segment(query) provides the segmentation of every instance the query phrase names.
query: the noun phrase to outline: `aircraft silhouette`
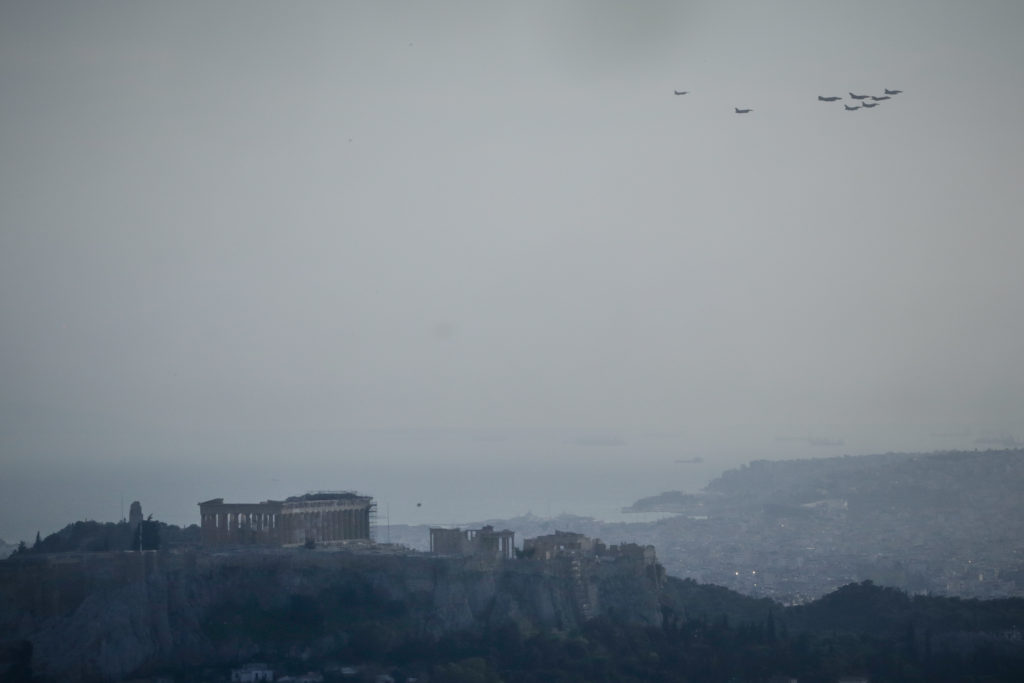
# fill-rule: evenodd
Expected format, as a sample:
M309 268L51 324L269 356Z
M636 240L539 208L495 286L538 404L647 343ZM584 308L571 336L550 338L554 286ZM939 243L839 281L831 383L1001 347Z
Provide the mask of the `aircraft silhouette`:
M844 104L845 110L849 111L853 111L858 109L862 107L858 106L852 106Z
M879 105L877 103L872 103L862 102L861 106L865 108L872 108Z
M818 101L831 102L837 101L842 99L842 97L836 96L830 96L826 97L822 96L818 96Z
M674 94L677 95L685 95L689 93L689 91L680 91L674 90Z
M851 92L849 94L851 98L859 100L861 100L865 99L869 97L869 95L857 95Z
M872 96L871 99L876 102L891 99L891 97L887 95L885 95L880 97Z
M749 113L753 110L749 108L743 109L739 108L735 108L735 113L740 114L744 114Z
M895 89L894 90L884 89L885 96L886 95L895 95L900 94L904 91L901 90Z

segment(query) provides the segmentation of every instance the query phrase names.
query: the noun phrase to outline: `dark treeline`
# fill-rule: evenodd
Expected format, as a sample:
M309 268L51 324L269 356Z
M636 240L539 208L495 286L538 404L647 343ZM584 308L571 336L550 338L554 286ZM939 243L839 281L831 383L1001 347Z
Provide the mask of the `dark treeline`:
M412 677L437 683L630 682L653 681L705 682L724 681L766 682L792 677L806 683L859 675L874 681L1024 681L1024 643L1014 625L1024 623L1024 600L982 601L913 596L866 582L847 586L811 604L787 608L769 600L749 598L719 587L669 577L664 592L661 627L625 623L613 613L601 615L570 631L528 631L511 621L437 637L429 636L409 621L409 605L378 595L371 586L346 586L317 600L295 596L283 607L267 610L255 603L226 606L208 619L206 633L214 642L246 634L260 647L261 655L296 671L308 670L316 662L344 662L359 666L365 681L384 671L400 681ZM298 651L304 659L288 660Z
M135 525L125 522L111 522L79 521L69 524L62 529L43 538L38 533L33 544L20 544L14 554L82 552L109 552L127 550L152 550L184 544L197 544L199 540L199 528L196 524L184 528L152 520L144 520Z

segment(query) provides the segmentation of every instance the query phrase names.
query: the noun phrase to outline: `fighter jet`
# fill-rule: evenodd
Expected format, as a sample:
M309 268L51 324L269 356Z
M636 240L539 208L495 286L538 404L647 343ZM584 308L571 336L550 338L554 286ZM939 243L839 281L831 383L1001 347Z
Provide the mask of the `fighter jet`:
M858 109L862 107L858 106L852 106L844 104L845 110L849 111L853 111Z
M753 110L750 108L743 109L739 108L735 108L735 113L740 114L744 114L749 113Z
M874 103L862 102L861 106L865 108L872 108L878 106L877 102Z
M818 101L828 102L832 102L837 101L842 99L842 97L836 96L827 96L829 97L822 96L818 96Z
M869 97L869 95L857 95L851 92L849 94L851 98L858 100L863 100Z
M685 95L689 93L689 91L680 91L674 90L674 94L678 96L679 95Z
M904 91L901 90L895 89L894 90L884 89L885 96L886 95L895 95L900 94Z
M870 100L871 99L876 102L887 100L892 98L891 97L887 95L879 97L875 96L871 96Z

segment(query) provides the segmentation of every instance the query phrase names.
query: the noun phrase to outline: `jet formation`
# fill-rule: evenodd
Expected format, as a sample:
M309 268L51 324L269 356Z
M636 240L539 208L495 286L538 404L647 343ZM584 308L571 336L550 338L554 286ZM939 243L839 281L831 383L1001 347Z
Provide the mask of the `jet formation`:
M854 106L844 103L844 109L847 111L855 111L864 108L874 108L881 102L892 99L893 96L903 93L903 90L883 88L884 94L880 96L865 94L856 94L852 92L848 92L850 99L858 102ZM826 96L818 95L817 100L823 102L835 102L843 100L843 96ZM752 108L733 107L736 114L747 114L753 112ZM672 90L676 96L690 94L689 90Z
M847 111L855 111L861 109L868 109L876 107L881 102L892 99L892 96L902 94L903 90L883 88L884 94L880 96L872 95L859 95L852 92L848 93L850 98L858 102L854 107L844 103L844 109ZM819 101L835 101L843 98L825 98L818 96Z

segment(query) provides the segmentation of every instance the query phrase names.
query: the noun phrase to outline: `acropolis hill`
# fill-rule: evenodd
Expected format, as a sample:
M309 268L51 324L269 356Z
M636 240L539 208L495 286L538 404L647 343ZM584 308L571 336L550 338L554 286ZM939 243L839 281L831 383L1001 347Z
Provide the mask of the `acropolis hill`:
M296 638L326 652L337 646L335 633L359 638L367 618L389 622L404 634L437 637L460 630L493 628L508 622L526 633L542 629L573 629L590 617L610 613L623 622L657 625L662 619L658 600L665 576L651 549L627 545L609 547L575 533L538 539L531 557L506 556L486 529L477 531L443 530L447 554L416 552L363 539L285 547L273 544L214 545L136 552L21 554L0 563L0 630L8 639L31 642L33 671L63 681L115 680L169 667L229 665L250 654L272 655Z

